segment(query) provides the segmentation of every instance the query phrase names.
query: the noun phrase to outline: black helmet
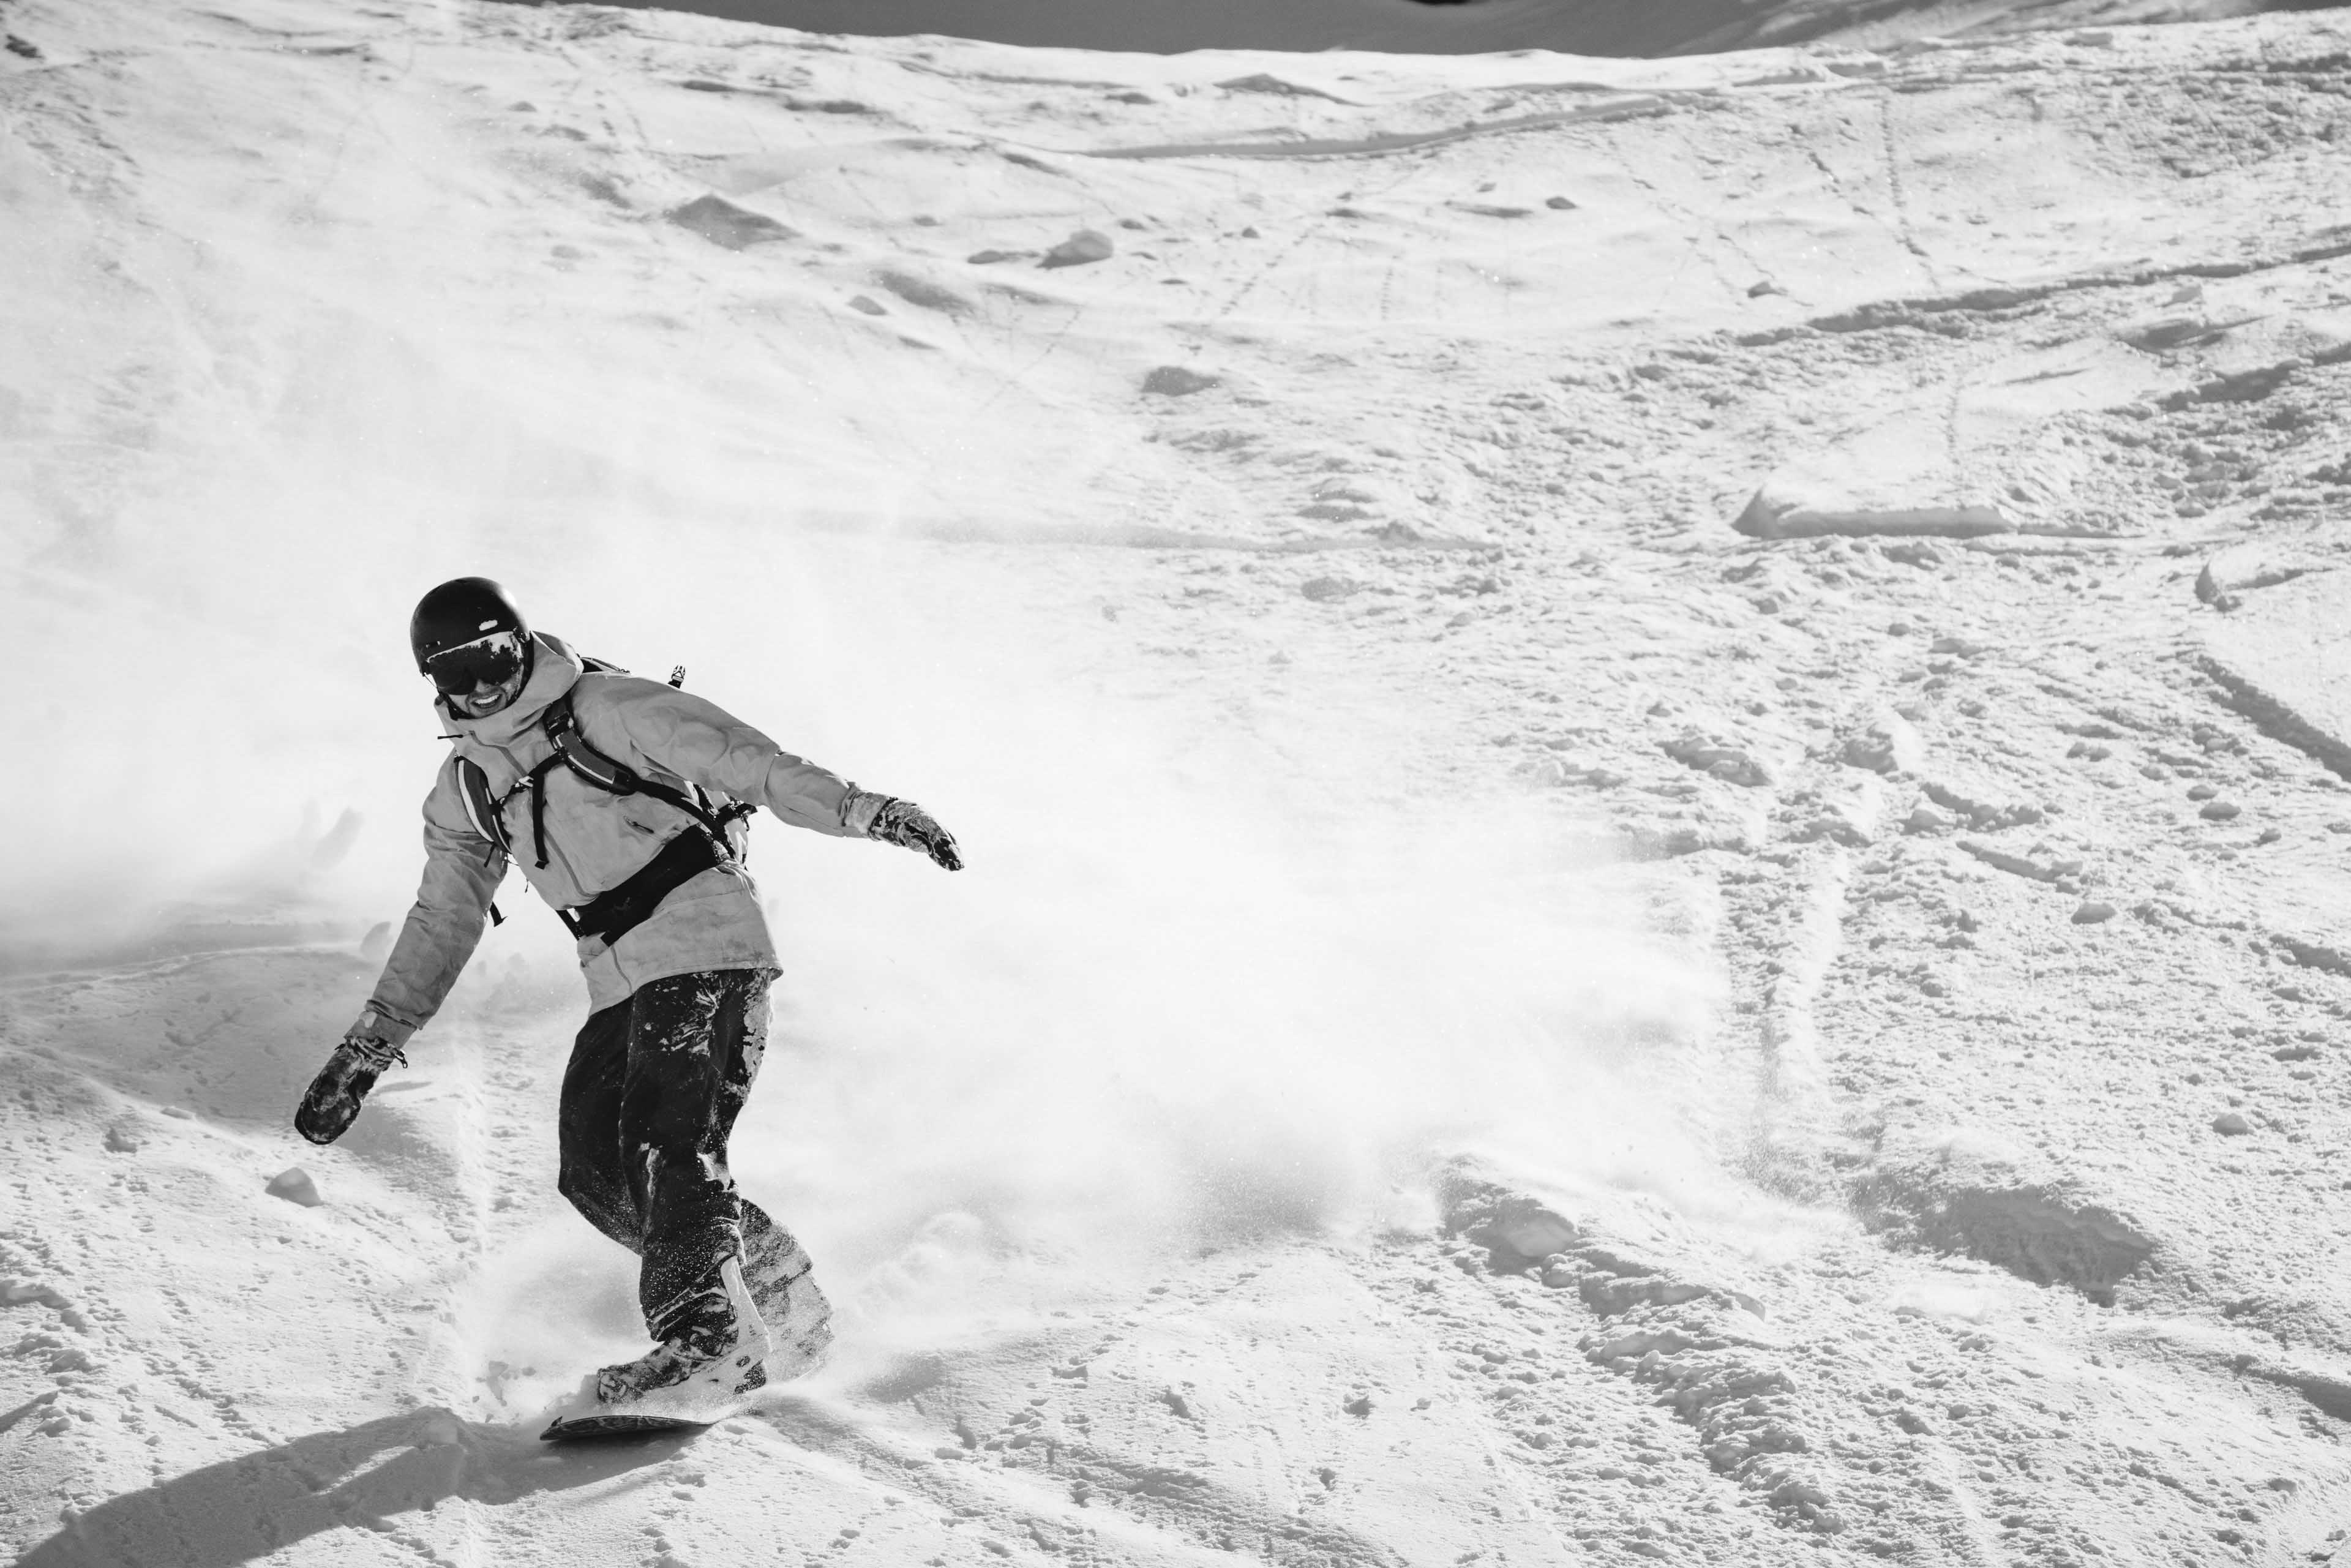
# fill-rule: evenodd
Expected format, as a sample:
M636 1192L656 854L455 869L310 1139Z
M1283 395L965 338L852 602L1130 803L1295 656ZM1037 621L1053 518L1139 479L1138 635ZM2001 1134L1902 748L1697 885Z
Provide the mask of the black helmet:
M430 674L429 663L436 656L498 632L513 632L518 640L528 640L528 631L522 616L498 583L482 577L464 577L442 583L423 595L412 616L410 633L412 647L420 673Z

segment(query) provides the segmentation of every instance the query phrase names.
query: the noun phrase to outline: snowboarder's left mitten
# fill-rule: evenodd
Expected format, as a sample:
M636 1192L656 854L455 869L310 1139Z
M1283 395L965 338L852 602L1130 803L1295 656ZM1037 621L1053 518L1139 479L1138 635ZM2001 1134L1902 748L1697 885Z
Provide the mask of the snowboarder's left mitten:
M963 862L955 837L925 810L912 801L884 797L865 832L871 838L924 852L937 864L949 871L962 870Z
M357 1115L365 1096L383 1071L395 1062L406 1066L404 1055L397 1045L354 1031L344 1038L310 1085L295 1114L295 1127L306 1139L319 1145L331 1144L346 1131Z

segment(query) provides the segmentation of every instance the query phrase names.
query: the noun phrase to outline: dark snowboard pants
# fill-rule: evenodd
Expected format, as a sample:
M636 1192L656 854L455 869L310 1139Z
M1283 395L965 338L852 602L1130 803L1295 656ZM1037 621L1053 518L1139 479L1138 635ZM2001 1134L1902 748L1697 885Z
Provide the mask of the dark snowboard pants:
M770 970L727 968L649 981L625 1001L592 1014L580 1031L563 1082L559 1115L559 1190L595 1228L641 1257L640 1303L656 1342L731 1325L718 1273L723 1264L778 1230L765 1213L737 1196L726 1162L727 1141L764 1055Z

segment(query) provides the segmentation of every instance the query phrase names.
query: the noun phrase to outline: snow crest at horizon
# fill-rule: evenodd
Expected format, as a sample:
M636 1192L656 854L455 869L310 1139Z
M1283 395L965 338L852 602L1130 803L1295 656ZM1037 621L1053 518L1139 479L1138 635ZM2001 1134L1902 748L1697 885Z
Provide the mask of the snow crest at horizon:
M2293 0L1978 0L1961 6L1934 0L1188 0L1177 6L1129 0L696 0L670 9L811 32L871 37L939 36L1036 47L1147 52L1360 50L1454 56L1522 51L1616 57L1654 57L1795 45L1879 48L1923 38L1978 37L2078 26L2203 21L2310 6Z

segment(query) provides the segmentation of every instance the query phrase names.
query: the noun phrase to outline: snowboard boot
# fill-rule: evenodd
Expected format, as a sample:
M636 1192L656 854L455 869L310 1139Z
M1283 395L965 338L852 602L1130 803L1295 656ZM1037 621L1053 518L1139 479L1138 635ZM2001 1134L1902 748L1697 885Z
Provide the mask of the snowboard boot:
M767 1384L770 1335L746 1286L740 1260L731 1258L720 1266L718 1281L673 1316L677 1325L653 1351L632 1362L604 1367L594 1375L594 1394L600 1406L658 1415L692 1416L730 1410Z
M768 1328L771 1347L767 1364L769 1375L780 1382L802 1375L820 1364L832 1340L830 1303L813 1280L811 1259L790 1234L771 1222L755 1229L747 1226L743 1273L748 1291Z

